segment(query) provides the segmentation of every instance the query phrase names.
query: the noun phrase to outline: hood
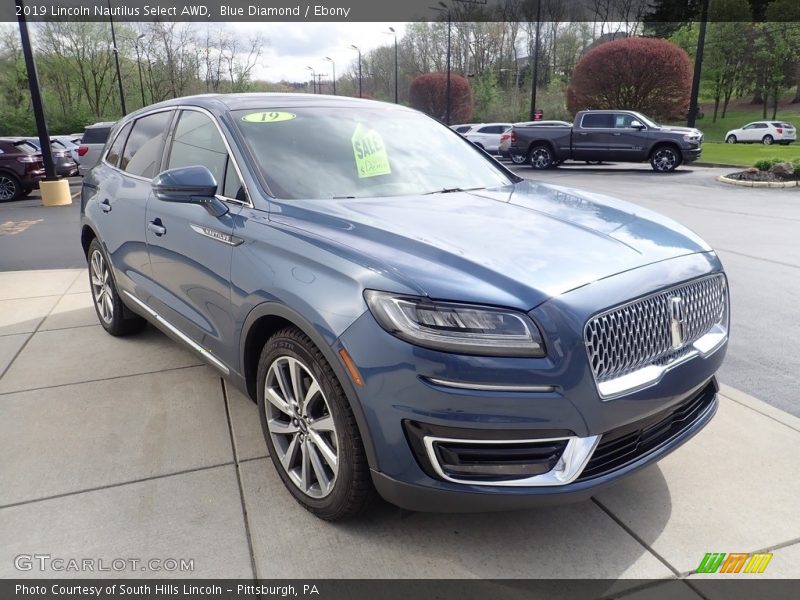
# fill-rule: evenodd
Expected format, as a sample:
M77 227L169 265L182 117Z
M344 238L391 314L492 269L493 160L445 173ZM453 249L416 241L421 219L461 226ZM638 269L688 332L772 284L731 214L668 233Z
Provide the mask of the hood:
M273 218L354 250L365 264L384 276L408 284L432 298L501 305L527 310L552 297L621 272L683 255L711 250L696 234L670 220L644 208L604 196L563 187L526 181L492 190L416 196L319 201L296 201L280 205Z
M702 131L696 128L687 127L681 126L663 126L659 126L659 131L665 131L678 133L683 134L692 133L697 134L702 136Z

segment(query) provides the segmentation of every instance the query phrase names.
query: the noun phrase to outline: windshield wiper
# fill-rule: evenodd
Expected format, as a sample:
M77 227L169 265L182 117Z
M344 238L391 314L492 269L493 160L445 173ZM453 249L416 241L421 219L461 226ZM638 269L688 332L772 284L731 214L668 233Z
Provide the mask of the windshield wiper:
M483 187L463 188L457 187L451 188L444 188L437 190L425 193L423 195L443 194L459 192L465 192L481 190L487 189Z

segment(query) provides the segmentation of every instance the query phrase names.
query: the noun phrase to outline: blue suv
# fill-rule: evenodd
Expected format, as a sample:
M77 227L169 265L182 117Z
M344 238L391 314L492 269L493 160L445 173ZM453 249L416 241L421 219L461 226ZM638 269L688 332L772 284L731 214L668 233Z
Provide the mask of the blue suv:
M377 495L403 508L436 512L510 509L582 498L666 455L710 421L717 407L715 374L724 358L728 335L728 287L717 254L691 231L646 209L593 193L521 179L448 128L409 108L350 98L284 94L190 96L157 104L128 115L115 126L98 164L85 176L82 193L81 241L87 257L92 294L100 323L112 335L132 334L149 322L196 352L256 402L270 458L290 493L308 510L329 521L356 515Z

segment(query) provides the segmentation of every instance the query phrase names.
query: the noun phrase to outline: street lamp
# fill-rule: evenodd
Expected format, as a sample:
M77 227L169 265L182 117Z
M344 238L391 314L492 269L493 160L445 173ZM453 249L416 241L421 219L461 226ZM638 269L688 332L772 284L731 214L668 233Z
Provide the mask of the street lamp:
M383 33L394 35L394 89L395 103L398 104L399 103L398 96L398 48L397 35L395 29L392 27L388 27L389 31Z
M361 51L358 47L354 45L350 45L349 48L354 49L358 52L358 63L359 63L358 67L359 89L359 98L363 98L362 91L362 56Z
M146 104L141 62L139 47L139 41L145 37L145 33L141 33L134 41L135 49L136 50L137 62L142 103L143 108Z
M445 121L447 125L451 125L451 26L452 22L451 17L451 10L445 3L441 1L438 3L440 7L428 7L432 10L447 13L447 21L448 25L447 30L447 75L446 98L446 112Z
M538 71L540 39L541 9L541 0L537 0L536 33L535 48L533 58L532 81L531 101L530 114L530 118L533 119L536 111L536 101L538 77Z
M306 69L311 71L312 76L312 80L313 92L315 95L317 93L316 88L316 76L315 72L313 68L307 65Z
M109 20L112 38L112 46L115 58L116 69L118 82L122 116L126 116L127 112L125 102L123 85L121 77L121 73L119 57L119 52L116 41L115 30L112 15L111 0L107 0L107 4L109 13Z
M332 66L332 72L333 92L334 97L336 94L336 82L335 61L330 57L324 57L324 60L330 62Z

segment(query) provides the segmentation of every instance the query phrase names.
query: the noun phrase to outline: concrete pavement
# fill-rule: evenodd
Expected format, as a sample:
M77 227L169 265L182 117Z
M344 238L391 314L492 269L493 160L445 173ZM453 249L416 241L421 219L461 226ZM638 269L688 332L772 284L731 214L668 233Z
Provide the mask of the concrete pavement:
M665 460L584 503L515 513L456 515L412 514L382 503L358 522L325 524L300 508L285 490L268 459L254 404L224 383L216 372L154 329L123 339L110 337L98 326L91 303L85 269L0 272L0 577L78 576L87 574L15 569L15 556L45 552L54 557L96 558L193 559L194 571L157 572L131 568L88 576L164 577L267 577L576 578L683 579L682 597L698 599L691 581L709 576L693 574L706 552L775 552L763 577L800 577L800 463L800 419L732 389L724 388L719 413L705 430Z

